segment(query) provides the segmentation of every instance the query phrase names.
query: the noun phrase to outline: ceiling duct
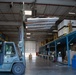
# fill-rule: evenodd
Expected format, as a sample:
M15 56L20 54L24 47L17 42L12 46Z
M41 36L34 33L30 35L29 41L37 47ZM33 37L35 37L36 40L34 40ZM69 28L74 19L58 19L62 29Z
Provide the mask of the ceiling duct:
M54 24L55 26L55 22L60 18L54 17L52 18L28 18L27 20L27 24L26 25L28 30L36 30L40 29L41 31L41 29L45 30L50 29Z
M36 4L36 0L34 0L34 3L33 1L31 7L32 13L32 17L34 17L35 18L37 14Z

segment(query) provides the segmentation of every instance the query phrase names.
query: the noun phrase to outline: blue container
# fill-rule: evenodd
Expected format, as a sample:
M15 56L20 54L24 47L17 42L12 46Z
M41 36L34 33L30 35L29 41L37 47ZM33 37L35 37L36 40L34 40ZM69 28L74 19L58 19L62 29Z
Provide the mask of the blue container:
M72 61L72 68L76 69L76 55L74 55Z
M73 58L76 59L76 55L74 55Z

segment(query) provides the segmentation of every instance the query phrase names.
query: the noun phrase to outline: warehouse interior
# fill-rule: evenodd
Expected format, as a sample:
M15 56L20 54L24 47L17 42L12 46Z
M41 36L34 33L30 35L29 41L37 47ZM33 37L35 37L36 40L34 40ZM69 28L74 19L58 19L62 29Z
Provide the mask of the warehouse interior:
M74 69L73 71L72 68L76 68L76 63L75 65L76 60L72 59L75 57L76 53L76 1L74 0L37 0L0 0L0 39L1 41L10 42L15 42L15 43L18 48L18 44L22 36L23 36L23 41L22 39L24 46L24 51L26 63L26 70L24 75L52 75L57 74L64 75L62 74L68 75L66 74L72 75L76 73ZM0 73L1 75L5 75L6 73L6 72L4 73ZM21 25L22 27L23 25L23 29L22 29L20 30ZM64 71L62 70L68 70L64 73L63 73ZM13 75L14 74L8 73L7 74ZM37 72L33 73L35 69L36 71ZM53 72L57 71L56 72L56 73ZM21 31L21 30L22 30L22 34ZM69 66L69 70L68 68Z

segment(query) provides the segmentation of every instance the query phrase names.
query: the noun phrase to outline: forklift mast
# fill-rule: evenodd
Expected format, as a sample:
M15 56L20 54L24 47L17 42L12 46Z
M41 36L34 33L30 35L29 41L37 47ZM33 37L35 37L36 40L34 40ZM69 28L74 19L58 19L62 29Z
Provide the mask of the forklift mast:
M19 41L18 45L19 49L20 50L22 54L22 59L25 66L25 51L24 38L24 26L22 24L19 29Z
M25 42L24 38L24 34L25 30L24 32L25 25L24 21L25 23L25 17L26 19L24 11L25 9L24 3L23 1L22 8L22 24L19 28L19 41L18 46L22 54L22 57L24 65L26 65L25 60L25 46L24 42Z

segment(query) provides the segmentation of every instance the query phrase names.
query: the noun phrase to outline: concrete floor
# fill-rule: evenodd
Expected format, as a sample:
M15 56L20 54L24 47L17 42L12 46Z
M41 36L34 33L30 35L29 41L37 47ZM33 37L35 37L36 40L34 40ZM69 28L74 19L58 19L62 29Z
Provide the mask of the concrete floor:
M32 60L26 59L26 70L24 75L76 75L76 70L72 69L71 67L67 67L65 64L65 66L61 64L57 63L52 63L51 61L37 57L36 60L34 57ZM0 73L0 75L14 75L11 73Z

